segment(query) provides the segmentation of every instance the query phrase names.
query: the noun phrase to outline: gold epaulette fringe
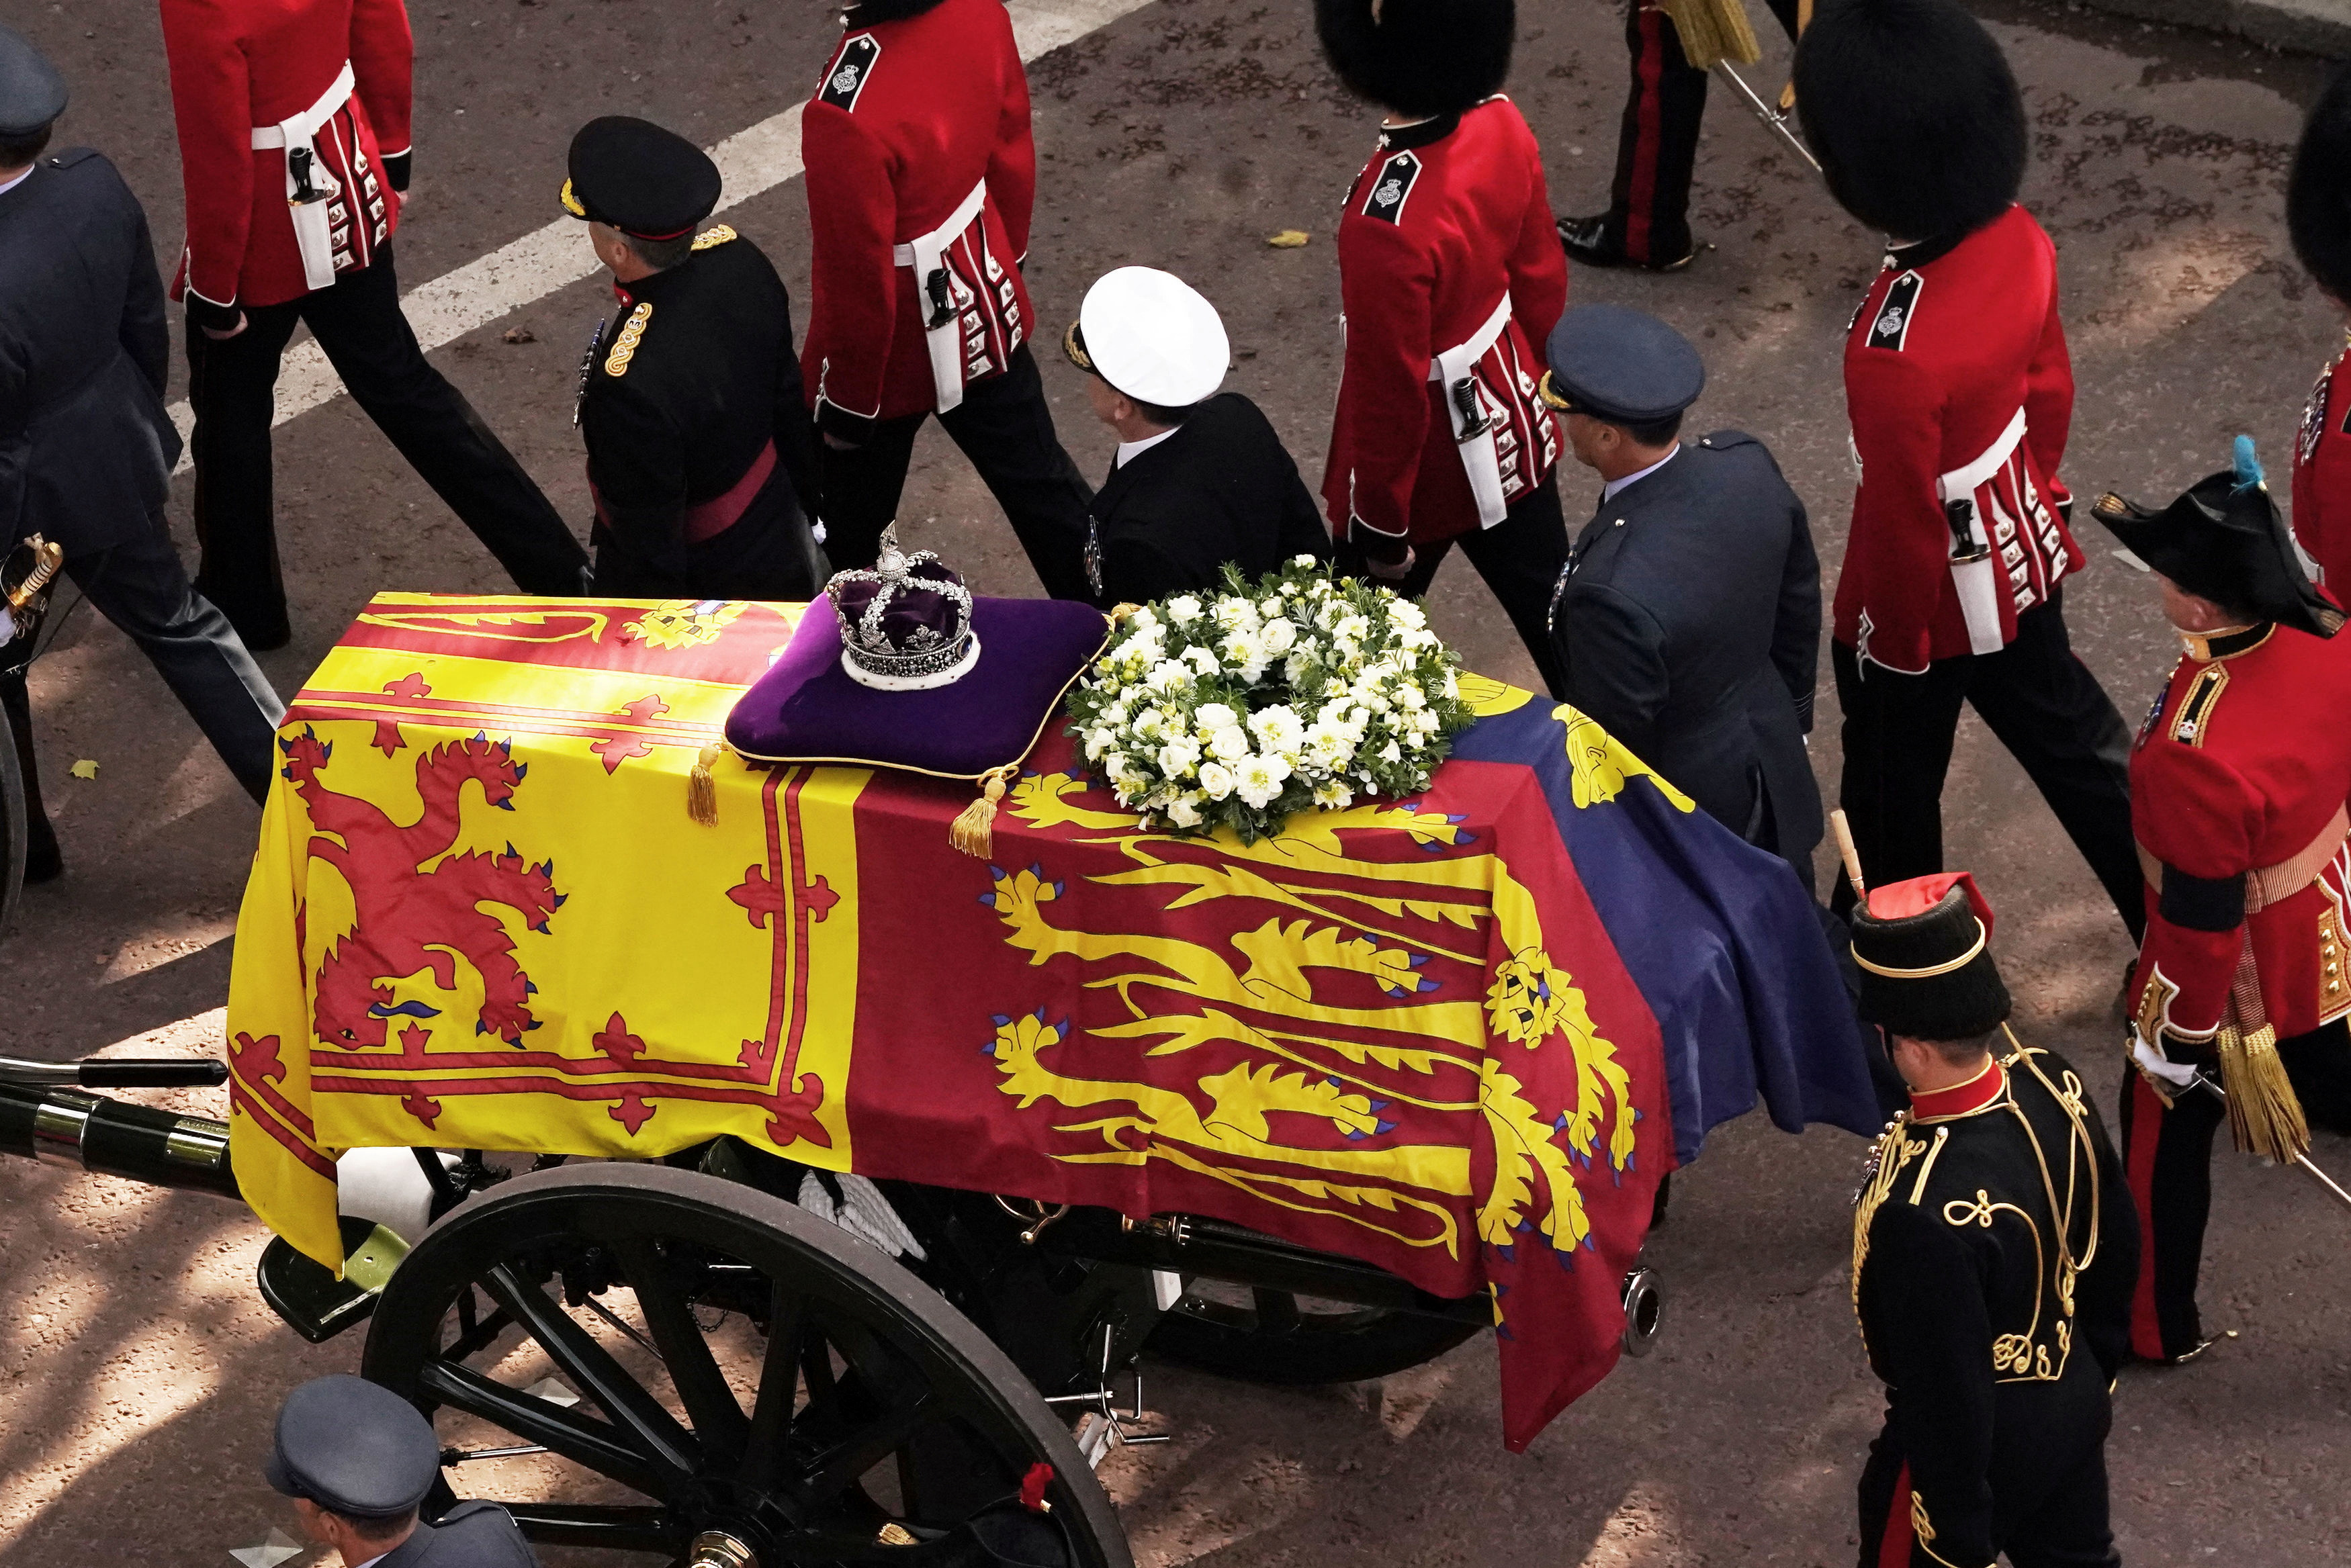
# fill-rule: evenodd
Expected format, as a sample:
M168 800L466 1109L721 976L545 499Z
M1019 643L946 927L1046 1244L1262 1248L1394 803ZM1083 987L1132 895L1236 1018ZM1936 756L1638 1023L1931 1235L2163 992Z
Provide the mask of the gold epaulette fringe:
M1699 71L1710 71L1718 61L1727 60L1739 64L1751 64L1761 59L1761 45L1740 0L1661 0L1661 6L1674 25L1688 64Z
M1018 772L1017 763L995 769L979 776L983 794L960 812L950 826L949 838L952 848L984 860L992 857L992 826L1002 796Z

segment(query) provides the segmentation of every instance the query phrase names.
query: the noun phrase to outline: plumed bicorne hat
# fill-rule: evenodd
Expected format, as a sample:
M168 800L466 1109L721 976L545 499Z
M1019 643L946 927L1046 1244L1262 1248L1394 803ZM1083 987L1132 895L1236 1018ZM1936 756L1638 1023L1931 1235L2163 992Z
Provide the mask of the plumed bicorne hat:
M2343 626L2346 615L2313 585L2294 542L2252 458L2251 442L2241 436L2238 466L2206 476L2160 511L2151 511L2111 493L2099 498L2092 512L2140 565L2187 590L2240 614L2321 637L2331 637Z
M1515 0L1315 0L1317 31L1329 63L1351 91L1400 115L1428 116L1459 112L1500 90L1509 70L1515 35Z
M2339 72L2310 113L2293 163L2287 192L2287 222L2296 256L2322 287L2337 299L2351 302L2351 66Z
M1860 971L1859 1015L1892 1033L1927 1041L1963 1041L1987 1033L2009 1018L2012 1002L1989 950L1993 913L1968 872L1945 872L1875 888L1850 915L1853 953Z
M1792 71L1799 119L1834 198L1851 215L1892 237L1913 242L1964 234L2001 214L2014 200L2028 160L2028 140L2020 89L1998 43L1956 0L1842 0L1817 14L1799 43Z

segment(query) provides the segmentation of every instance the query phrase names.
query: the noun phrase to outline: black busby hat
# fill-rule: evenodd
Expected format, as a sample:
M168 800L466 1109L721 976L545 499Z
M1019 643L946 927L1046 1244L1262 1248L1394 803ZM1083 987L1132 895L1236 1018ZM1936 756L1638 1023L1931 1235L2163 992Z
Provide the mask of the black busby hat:
M2321 637L2330 637L2343 626L2346 615L2313 585L2289 532L2254 462L2250 439L2240 436L2236 466L2207 476L2159 512L2147 510L2110 493L2098 500L2092 512L2141 566L2231 611Z
M1993 913L1968 873L1941 873L1876 888L1851 911L1852 950L1860 972L1859 1015L1893 1033L1926 1041L1963 1041L1987 1033L2009 1018L2012 1002L1988 948Z
M1977 20L1952 0L1840 0L1818 14L1799 42L1792 71L1799 119L1834 198L1852 216L1892 236L1912 242L1966 234L1998 216L2014 201L2028 158L2028 140L2020 90L2001 48Z
M2351 302L2351 67L2336 76L2310 113L2294 160L2287 192L2287 222L2295 254L2323 289L2339 300Z
M659 241L684 238L716 207L722 179L714 161L693 142L649 121L623 115L591 119L574 135L568 156L569 178L561 193L562 205L572 216L607 223L633 238Z
M67 105L68 96L65 82L47 57L26 38L13 29L0 25L0 136L25 137L43 130L57 119Z
M1515 0L1315 0L1317 31L1330 64L1351 91L1400 115L1432 116L1462 111L1499 90L1508 74L1515 35Z

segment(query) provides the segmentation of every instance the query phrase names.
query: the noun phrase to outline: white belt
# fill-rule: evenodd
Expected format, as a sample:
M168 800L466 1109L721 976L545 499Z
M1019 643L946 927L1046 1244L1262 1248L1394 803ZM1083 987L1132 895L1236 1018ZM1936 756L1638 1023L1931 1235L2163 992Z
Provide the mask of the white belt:
M251 145L255 151L287 150L287 192L307 286L313 291L330 286L335 281L332 236L327 214L330 200L341 188L314 154L313 138L351 98L355 83L352 67L347 60L333 83L312 107L274 125L252 128ZM307 200L298 194L294 153L310 151L311 194Z
M1981 655L1998 652L2003 645L2001 619L2001 582L1980 511L1971 504L1975 492L2007 464L2022 440L2027 427L2024 410L2020 407L2001 434L1980 455L1963 466L1938 476L1938 498L1945 504L1969 502L1970 531L1973 548L1982 553L1973 561L1952 561L1950 568L1969 634L1971 652Z
M1511 316L1511 300L1507 290L1489 318L1468 340L1431 360L1427 379L1439 385L1478 509L1481 527L1490 527L1503 521L1507 511L1494 434L1500 419L1484 410L1473 369L1501 336Z
M939 227L911 241L893 246L893 262L914 271L918 306L925 314L925 337L936 394L937 411L944 413L960 406L964 389L960 304L953 297L959 285L951 269L944 267L943 254L980 214L987 195L984 178ZM930 283L937 276L944 301L933 298Z

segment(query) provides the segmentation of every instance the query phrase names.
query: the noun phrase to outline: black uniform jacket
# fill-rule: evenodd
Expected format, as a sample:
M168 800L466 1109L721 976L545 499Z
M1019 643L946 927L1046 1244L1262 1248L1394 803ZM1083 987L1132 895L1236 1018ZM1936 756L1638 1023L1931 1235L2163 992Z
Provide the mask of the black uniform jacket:
M2138 1229L2124 1171L2079 1077L2057 1054L2022 1048L1994 1067L2005 1079L1982 1106L1943 1116L1929 1112L1936 1096L1923 1096L1880 1137L1856 1205L1852 1295L1873 1369L1889 1389L1886 1437L1908 1466L1917 1537L1931 1552L1914 1560L1976 1567L1992 1563L2010 1522L2029 1517L2108 1430L2108 1389L2127 1349L2128 1310L2138 1262Z
M1758 781L1767 793L1780 855L1804 864L1823 831L1821 804L1802 737L1810 730L1821 623L1818 568L1805 512L1766 449L1751 436L1726 430L1684 444L1670 461L1607 500L1575 541L1568 574L1552 612L1552 638L1566 676L1562 694L1732 831L1748 835L1759 817Z
M1319 509L1280 440L1255 403L1229 391L1207 400L1170 436L1113 470L1092 502L1088 549L1090 569L1098 559L1097 603L1102 607L1222 587L1222 566L1231 561L1251 580L1302 553L1328 558L1331 545Z
M419 1523L413 1534L376 1563L373 1568L536 1568L536 1560L514 1521L502 1507L485 1501L465 1501L454 1506L436 1524Z
M689 598L810 598L815 594L800 497L815 495L813 452L786 288L758 246L721 224L700 234L687 261L616 289L621 302L600 333L582 374L579 410L597 513L597 592Z
M143 211L110 161L89 149L78 148L41 158L21 182L0 196L0 544L38 531L73 556L97 552L153 530L182 443L162 402L170 354L164 299Z

